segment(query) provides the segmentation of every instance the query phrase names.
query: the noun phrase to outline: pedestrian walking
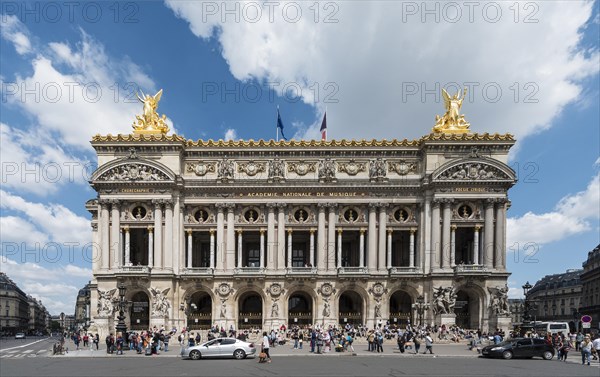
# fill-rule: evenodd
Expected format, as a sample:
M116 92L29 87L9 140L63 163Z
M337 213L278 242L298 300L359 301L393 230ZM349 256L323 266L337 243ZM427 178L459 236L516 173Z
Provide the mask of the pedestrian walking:
M593 340L592 345L592 350L594 358L594 360L599 360L600 362L600 334L597 334L595 339Z
M592 343L591 340L590 335L586 335L580 346L582 358L582 365L585 365L586 361L588 366L590 366L591 362Z
M269 351L270 347L270 341L266 331L264 333L263 331L262 351L265 355L265 358L268 363L271 363L271 359Z
M433 346L433 340L429 333L427 333L425 337L425 341L426 349L423 354L426 354L429 350L430 354L433 354L432 348Z
M413 341L415 349L415 354L418 354L419 352L420 347L421 343L420 336L415 335Z
M99 335L97 332L94 337L93 342L95 346L97 351L99 350Z

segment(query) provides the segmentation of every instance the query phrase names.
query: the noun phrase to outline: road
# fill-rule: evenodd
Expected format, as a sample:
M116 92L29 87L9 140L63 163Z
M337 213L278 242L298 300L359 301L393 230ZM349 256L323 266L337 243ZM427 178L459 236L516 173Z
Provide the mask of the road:
M41 337L28 337L24 339L4 338L0 339L0 360L3 361L10 358L20 359L18 358L30 358L42 356L50 356L53 344L59 339L57 338Z
M25 358L5 358L0 364L0 376L84 376L88 377L105 376L212 376L226 377L233 376L320 376L334 377L363 376L425 376L429 377L478 376L537 376L541 377L554 376L599 376L598 361L590 367L574 363L538 360L493 360L474 357L467 358L461 357L401 358L392 355L382 356L348 356L339 357L317 356L298 356L274 357L273 362L269 364L258 364L255 359L240 360L205 360L195 361L176 358L146 357L135 358L123 357L97 358L76 357L72 358L47 357Z

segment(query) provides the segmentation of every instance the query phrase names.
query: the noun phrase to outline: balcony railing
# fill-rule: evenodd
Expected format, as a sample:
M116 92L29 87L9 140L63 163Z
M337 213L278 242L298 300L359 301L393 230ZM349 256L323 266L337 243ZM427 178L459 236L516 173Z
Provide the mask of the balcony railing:
M459 265L454 266L454 272L457 273L467 273L471 272L476 273L483 272L487 272L489 271L486 266L482 265L468 265L463 264Z
M390 275L398 275L415 273L419 272L419 268L415 267L401 266L397 266L399 267L391 267L389 270Z
M355 274L368 274L368 267L339 267L338 270L338 274L342 275Z
M260 275L265 274L265 268L259 267L242 267L240 268L235 268L234 270L234 274L241 275Z
M193 267L191 268L184 268L183 270L183 274L188 275L211 275L214 273L214 269L209 267Z
M290 268L287 268L286 271L287 274L298 275L309 275L316 274L317 272L317 268L315 267L294 267Z
M125 266L121 266L120 271L121 273L134 274L146 274L150 273L150 268L147 266L127 265L123 265Z

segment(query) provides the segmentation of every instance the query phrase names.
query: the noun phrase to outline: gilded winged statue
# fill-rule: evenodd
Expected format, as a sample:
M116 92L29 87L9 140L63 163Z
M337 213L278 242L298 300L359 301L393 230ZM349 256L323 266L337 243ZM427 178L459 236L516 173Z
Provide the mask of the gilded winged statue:
M468 132L470 124L464 120L464 116L460 112L464 98L466 97L467 89L465 88L462 94L462 98L459 91L451 97L446 90L442 88L442 97L443 97L446 110L445 114L441 117L436 114L436 123L433 129L434 133L464 133Z
M143 103L143 116L136 116L136 121L133 125L134 133L161 134L165 134L170 130L166 123L166 115L163 114L161 118L156 111L163 92L161 88L154 96L144 94L142 91L141 97L137 92L136 95L139 101Z

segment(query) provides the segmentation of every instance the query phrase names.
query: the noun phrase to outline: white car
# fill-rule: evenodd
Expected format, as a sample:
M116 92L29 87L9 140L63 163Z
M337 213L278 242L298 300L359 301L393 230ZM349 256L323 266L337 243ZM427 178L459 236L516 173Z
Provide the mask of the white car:
M26 337L25 333L16 333L15 335L15 339L26 339Z
M185 348L182 354L183 357L188 357L194 360L198 360L202 358L217 357L232 357L239 360L246 358L248 356L254 356L256 352L256 348L254 343L250 343L233 338L217 338L195 346Z

